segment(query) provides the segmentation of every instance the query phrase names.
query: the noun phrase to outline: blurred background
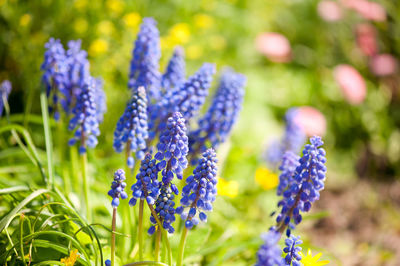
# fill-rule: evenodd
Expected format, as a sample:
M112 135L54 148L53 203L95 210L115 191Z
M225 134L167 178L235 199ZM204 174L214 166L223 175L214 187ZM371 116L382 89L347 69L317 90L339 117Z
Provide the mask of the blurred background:
M227 64L247 76L248 82L242 113L230 140L219 150L222 166L216 210L211 216L212 232L207 228L199 228L196 243L189 241L188 251L194 258L199 250L209 255L206 265L247 265L255 260L255 253L260 244L259 235L274 223L269 214L276 209L277 198L275 192L279 173L264 158L270 144L284 133L284 115L289 108L298 107L306 134L321 134L326 144L328 163L327 185L319 201L298 230L308 248L320 253L334 265L397 265L400 259L400 74L398 65L400 56L400 7L396 0L321 0L219 0L186 1L182 0L136 1L108 0L91 1L87 0L65 1L38 0L34 1L0 0L0 80L9 79L14 87L9 99L12 114L32 114L32 120L25 120L37 146L44 147L41 125L34 122L35 114L40 115L39 94L44 45L50 37L59 38L64 45L70 40L81 39L83 48L88 51L92 75L104 78L108 110L102 125L98 148L91 154L93 167L99 169L93 189L105 195L111 174L124 160L122 155L115 154L112 148L113 131L117 119L122 113L129 93L127 89L129 65L134 41L142 18L150 16L157 20L161 36L162 59L161 68L165 67L175 45L183 46L186 56L187 72L190 76L204 62L215 62L219 70ZM15 168L26 183L41 177L30 175L29 168ZM10 176L5 167L16 162L12 158L3 158L0 164L0 174ZM198 243L214 243L218 249L199 247ZM106 208L99 206L97 210L106 212ZM104 216L104 223L108 223L109 217ZM100 202L108 202L103 195Z

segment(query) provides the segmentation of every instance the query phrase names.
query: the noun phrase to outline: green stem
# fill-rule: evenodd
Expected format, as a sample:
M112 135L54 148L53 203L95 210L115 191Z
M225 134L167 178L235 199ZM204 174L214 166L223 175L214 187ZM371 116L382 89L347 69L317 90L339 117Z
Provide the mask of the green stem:
M23 262L24 265L26 266L24 250L23 233L23 229L24 215L21 215L20 218L20 244L21 254L21 258Z
M143 218L144 200L142 199L140 199L139 208L139 213L138 230L138 234L139 252L139 259L142 260L143 260Z
M184 250L187 237L188 231L188 230L185 226L182 232L179 247L179 251L177 261L177 266L181 266L183 261L184 254Z
M54 181L53 166L52 143L52 139L50 130L49 119L48 109L47 98L44 90L42 90L40 95L41 107L43 123L44 128L45 142L47 158L48 173L49 179L49 187L54 188Z
M85 202L87 218L89 224L90 223L92 219L91 215L91 211L89 197L88 179L87 172L87 153L83 153L82 155L81 153L81 162L83 185Z
M161 230L157 229L156 232L155 253L155 260L158 261L160 260L160 246L161 234Z
M129 266L146 265L154 265L169 266L166 264L161 262L153 261L138 261L140 262L136 262L123 265L125 266Z
M149 208L155 219L162 234L164 243L165 244L167 249L168 263L170 265L172 265L172 253L170 245L168 238L167 232L163 229L162 224L158 216L153 207L153 206L148 203L147 204L147 205Z
M78 167L77 165L79 164L77 156L77 149L75 145L71 146L70 146L69 152L70 150L70 176L72 177L73 183L73 188L77 193L80 189L80 185L79 179L77 175L78 171Z
M115 206L113 209L112 224L112 228L111 245L111 266L114 266L115 260L115 239L116 223L116 219L117 209Z

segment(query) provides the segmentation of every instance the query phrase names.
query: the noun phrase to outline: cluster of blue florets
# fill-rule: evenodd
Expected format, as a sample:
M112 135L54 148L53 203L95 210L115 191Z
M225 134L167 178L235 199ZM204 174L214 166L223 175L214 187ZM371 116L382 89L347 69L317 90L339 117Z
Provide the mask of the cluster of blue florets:
M125 200L128 196L126 192L124 190L126 186L125 179L126 179L125 174L125 173L122 169L118 169L114 174L114 180L112 183L111 188L108 193L109 196L113 198L111 203L114 208L118 207L120 203L120 198Z
M163 98L152 108L150 114L152 134L151 137L155 138L155 131L162 131L165 127L165 121L173 112L180 112L185 120L188 121L196 114L204 103L210 87L213 75L215 72L215 65L207 63L204 63L202 67L183 84L179 87L167 91Z
M160 91L161 75L159 71L159 62L161 54L159 39L159 32L156 26L156 21L152 18L144 18L140 28L140 32L138 34L133 52L133 56L130 65L130 71L128 88L135 89L141 86L145 87L148 99L158 99L160 95Z
M155 210L161 221L164 229L173 234L175 230L172 224L175 220L175 210L174 206L175 204L174 200L175 196L170 186L163 185L160 190L160 193L155 203ZM154 224L149 228L148 232L150 235L154 233L156 228L155 227L156 223L157 223L155 219L151 213L150 221Z
M294 178L293 177L298 166L300 157L291 151L286 151L283 156L282 158L282 162L279 168L281 172L280 176L279 177L279 183L277 189L277 195L280 196L282 195L284 191L294 183L296 182Z
M182 190L182 197L180 201L182 206L178 207L176 211L179 214L183 214L182 218L184 219L186 228L191 229L196 224L198 220L193 218L199 209L199 217L201 221L207 221L207 215L202 211L212 211L212 204L215 200L217 192L216 183L217 185L217 160L215 152L212 148L210 148L202 154L202 158L199 160L198 164L193 173L193 174L186 179L186 184ZM185 207L189 207L188 213L183 213Z
M132 206L136 205L138 199L146 200L148 204L154 204L159 194L160 184L157 179L159 171L161 170L157 164L156 160L152 158L151 154L147 153L144 158L141 162L141 166L139 172L136 177L136 183L132 185L131 189L132 191L132 197L128 203Z
M324 188L324 182L326 174L326 165L325 150L319 147L323 145L323 142L320 137L315 136L309 139L311 144L306 144L303 151L303 155L300 159L294 175L293 176L293 182L283 193L283 199L278 203L278 207L282 208L280 213L277 217L276 220L280 227L288 225L292 219L295 225L301 223L302 217L299 211L306 212L311 209L311 203L319 199L319 191ZM290 228L286 234L290 235Z
M301 241L299 236L295 236L291 235L291 236L285 239L285 246L283 250L284 253L286 253L285 260L286 265L298 266L302 266L300 262L302 258L299 252L301 252L302 248L297 245L303 244L302 243L302 241Z
M0 116L1 118L4 106L4 100L7 100L10 93L11 93L12 87L11 82L7 80L4 80L0 85Z
M136 158L140 160L144 158L144 150L146 147L146 140L148 137L147 110L147 100L144 87L139 87L135 92L126 107L125 111L117 123L114 135L114 141L113 145L115 150L118 152L122 152L125 147L127 148L127 153L129 156L127 159L127 165L132 169L134 165L134 159L131 154L132 152L136 152Z
M262 238L264 242L259 249L257 253L257 261L255 265L256 266L281 266L285 265L284 261L282 258L282 252L278 244L280 238L280 234L274 230L270 230L269 232L262 235L261 238Z
M97 137L100 133L99 128L99 122L97 119L97 114L94 91L96 84L93 78L89 78L81 91L81 92L77 98L76 104L72 111L73 116L70 120L68 128L70 131L74 131L74 136L69 141L69 145L74 145L78 141L80 141L79 153L82 154L86 152L86 146L93 148L98 144Z
M164 169L162 172L162 180L165 185L170 184L175 174L178 179L182 179L183 170L187 167L188 163L186 157L188 153L188 143L187 130L185 125L185 121L182 116L179 112L175 112L172 116L168 118L165 128L160 136L159 141L157 148L158 152L156 153L155 158L159 161L160 168Z
M230 69L226 69L222 75L219 86L210 107L206 113L199 121L199 128L191 133L189 137L190 143L190 153L196 153L196 151L203 152L207 149L207 141L215 149L223 142L227 139L232 128L237 119L240 112L244 94L244 88L246 81L244 75L237 73Z
M286 123L284 135L281 140L275 140L270 144L266 153L266 160L275 168L281 161L283 154L287 151L291 151L296 154L298 154L301 148L305 144L306 136L303 130L300 126L296 121L296 117L298 113L298 108L291 108L286 112L285 117L285 123Z
M179 47L175 47L173 54L167 66L164 74L162 75L161 86L164 89L163 94L165 94L165 92L174 88L179 87L183 84L185 80L186 72L184 56L184 51L181 47L177 46Z

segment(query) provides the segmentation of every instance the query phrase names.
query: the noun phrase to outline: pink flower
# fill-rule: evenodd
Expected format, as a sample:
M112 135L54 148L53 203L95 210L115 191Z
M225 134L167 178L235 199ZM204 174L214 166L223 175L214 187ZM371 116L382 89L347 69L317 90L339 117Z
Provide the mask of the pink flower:
M312 107L308 106L297 107L297 112L295 117L294 120L302 129L305 133L306 135L310 137L316 135L320 136L324 136L326 132L326 120L324 115L318 110Z
M320 17L324 19L326 21L332 22L340 20L342 17L342 10L340 6L339 6L337 2L329 0L323 0L318 3L318 5L317 10Z
M361 24L356 25L356 35L357 43L360 49L364 54L368 56L372 56L376 54L378 50L376 38L376 31L375 29L372 25L365 23Z
M373 74L377 76L386 76L394 74L397 71L398 65L397 61L395 57L389 54L380 54L372 57L370 63L370 69Z
M282 62L286 62L290 61L291 57L291 47L289 42L286 37L278 33L271 32L267 33L262 33L258 35L255 42L256 50L267 57L271 61L280 63Z
M336 81L340 87L343 95L347 102L353 105L357 105L363 102L365 99L367 91L366 90L366 83L361 75L356 69L349 65L346 65L338 65L334 70L334 77Z
M378 21L385 21L386 19L386 12L383 6L378 3L370 1L364 0L342 0L341 3L348 8L355 10L358 13L365 18L369 20Z

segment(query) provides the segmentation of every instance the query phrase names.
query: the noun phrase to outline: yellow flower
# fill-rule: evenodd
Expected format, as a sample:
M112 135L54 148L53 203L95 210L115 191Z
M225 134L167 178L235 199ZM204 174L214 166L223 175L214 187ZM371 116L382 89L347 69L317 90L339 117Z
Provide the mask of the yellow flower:
M106 3L107 8L112 12L116 14L120 14L123 9L123 7L124 3L120 0L108 0Z
M279 182L278 177L275 173L271 172L268 168L264 167L259 167L256 171L255 176L255 180L263 189L268 190L277 187L278 183Z
M210 28L214 23L213 18L208 15L204 14L198 14L194 16L194 23L196 27L201 28L205 28L203 29Z
M179 24L175 24L169 31L170 37L174 43L181 44L186 43L189 41L190 37L190 29L188 24L186 23L177 23Z
M75 250L71 250L70 253L69 257L62 258L60 261L60 262L65 264L65 266L72 266L74 265L76 261L80 256L81 255L77 254L78 250L76 248Z
M112 22L107 20L102 20L97 26L97 31L101 34L106 36L110 35L113 31L114 30L114 26Z
M138 26L140 22L141 18L140 14L139 14L135 12L131 12L131 13L126 14L123 18L124 23L129 27L132 28L134 28Z
M200 58L203 54L203 48L201 46L193 44L188 47L186 51L186 55L188 59L196 59Z
M75 8L79 10L81 10L85 9L85 8L87 5L87 0L76 0L74 3Z
M103 39L98 39L93 41L89 48L89 55L94 56L99 55L105 53L108 49L108 42Z
M232 180L228 181L220 177L218 180L217 186L217 190L219 195L227 196L231 198L233 198L237 196L238 195L239 185L237 181Z
M31 15L29 14L25 14L21 16L20 21L20 26L23 27L27 26L30 23L31 19Z
M329 264L329 261L327 260L322 261L318 261L322 255L322 253L319 253L313 257L310 249L308 249L306 257L301 251L300 254L302 256L301 263L305 266L321 266Z
M88 28L88 22L83 18L79 18L77 19L76 19L73 26L75 30L77 33L81 33L81 34L86 32Z

